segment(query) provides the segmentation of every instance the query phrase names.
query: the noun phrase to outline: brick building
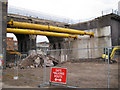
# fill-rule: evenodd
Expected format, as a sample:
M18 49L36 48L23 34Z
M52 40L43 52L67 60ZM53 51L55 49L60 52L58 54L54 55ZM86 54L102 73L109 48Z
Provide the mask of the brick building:
M49 47L49 43L45 41L46 42L42 42L36 43L37 50L47 50Z
M18 50L18 41L14 41L13 38L14 37L7 37L7 50L16 50L14 51Z

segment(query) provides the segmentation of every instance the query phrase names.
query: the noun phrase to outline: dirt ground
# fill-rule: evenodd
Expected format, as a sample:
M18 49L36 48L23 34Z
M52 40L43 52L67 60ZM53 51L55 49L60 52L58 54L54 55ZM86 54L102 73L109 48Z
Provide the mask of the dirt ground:
M78 87L83 88L107 88L107 83L108 79L106 75L108 74L106 71L108 65L103 62L71 62L67 62L62 64L57 65L57 67L61 67L66 68L68 69L67 78L67 85L70 86ZM43 68L25 69L19 69L18 72L18 78L17 80L13 79L13 77L17 71L14 69L12 69L8 68L4 70L3 75L3 83L4 83L3 87L4 89L7 85L7 89L8 88L12 86L26 87L29 87L38 88L38 85L43 84L45 79L45 69ZM109 82L110 88L118 88L118 65L116 62L115 64L111 64L109 65ZM46 82L49 82L50 72L50 67L46 67Z

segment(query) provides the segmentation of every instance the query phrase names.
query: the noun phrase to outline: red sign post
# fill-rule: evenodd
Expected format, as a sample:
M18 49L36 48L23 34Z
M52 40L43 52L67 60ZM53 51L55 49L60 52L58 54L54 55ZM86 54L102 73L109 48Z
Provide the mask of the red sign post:
M60 68L52 67L51 70L50 82L53 82L66 84L67 76L67 69L65 68Z

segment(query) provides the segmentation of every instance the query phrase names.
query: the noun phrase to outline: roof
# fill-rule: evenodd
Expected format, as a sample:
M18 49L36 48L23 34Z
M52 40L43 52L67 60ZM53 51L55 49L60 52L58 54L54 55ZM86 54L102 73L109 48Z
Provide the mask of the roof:
M38 42L38 44L44 44L44 43L48 44L50 43L45 41L43 42Z

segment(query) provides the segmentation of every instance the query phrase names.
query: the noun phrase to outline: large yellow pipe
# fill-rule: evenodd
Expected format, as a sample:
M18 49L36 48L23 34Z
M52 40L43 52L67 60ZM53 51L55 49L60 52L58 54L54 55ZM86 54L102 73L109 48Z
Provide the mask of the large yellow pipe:
M13 21L10 21L9 23L8 21L8 25L11 27L19 28L32 29L43 30L52 31L65 33L76 34L83 35L87 35L94 36L94 33L88 33L84 31L74 30L75 29L62 28L53 26L45 25L36 24L26 23Z
M7 32L10 33L22 34L26 34L39 35L52 36L59 37L63 37L70 38L68 37L73 38L78 38L78 36L76 35L63 34L59 33L47 32L39 31L35 30L31 30L21 29L7 28Z

